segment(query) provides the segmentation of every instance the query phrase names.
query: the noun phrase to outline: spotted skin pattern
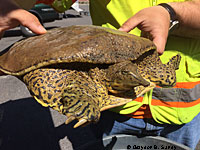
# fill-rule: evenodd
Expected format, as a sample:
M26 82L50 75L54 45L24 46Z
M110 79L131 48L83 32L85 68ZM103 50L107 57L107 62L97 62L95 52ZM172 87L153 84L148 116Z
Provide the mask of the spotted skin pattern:
M32 95L36 98L38 102L44 106L49 106L55 109L56 110L60 111L61 105L62 105L61 101L62 97L62 93L64 92L64 88L65 84L66 76L70 74L69 71L58 69L59 70L52 69L48 69L48 71L45 70L47 69L39 69L30 72L25 75L24 74L23 80L26 84Z
M69 26L71 27L58 28L48 31L46 34L29 38L18 42L0 56L0 70L6 74L17 76L25 82L28 88L35 99L44 106L49 106L67 116L66 124L75 119L79 122L74 126L77 127L85 124L88 122L97 122L101 111L124 104L140 96L157 85L164 86L174 86L176 81L175 72L178 67L180 60L180 55L175 56L166 64L162 64L155 47L152 41L116 30L94 26ZM117 63L125 63L125 72L122 69L122 65ZM108 71L103 70L104 66L108 66ZM110 79L105 76L105 72L110 75ZM62 63L65 67L56 67ZM121 70L121 74L116 75L118 70ZM117 81L112 83L112 78ZM134 78L130 76L130 71ZM129 65L125 62L129 61ZM135 64L130 66L131 63Z
M138 85L132 88L132 90L116 93L109 94L109 89L112 89L110 82L107 78L106 73L106 69L100 69L97 67L84 72L84 71L73 70L63 69L59 69L43 68L34 70L24 75L23 79L34 98L42 105L48 107L48 106L67 116L67 124L75 119L79 122L74 126L76 127L84 125L90 122L96 122L99 120L101 111L115 107L125 104L135 98L140 96L151 89L155 87L155 84L160 85L173 86L176 80L175 78L175 70L179 67L174 63L178 60L180 61L179 55L175 56L166 64L161 65L161 61L156 52L152 55L148 55L138 59L135 63L137 66L139 72L143 78L149 81L149 85ZM113 67L113 71L112 69L108 71L112 74L114 74L110 72L116 71L116 67ZM155 59L157 63L151 61ZM119 86L119 90L124 88ZM118 67L122 64L123 67L124 65L122 62ZM128 65L131 62L127 62ZM180 63L178 61L177 65Z
M157 52L155 51L148 51L153 54L150 55L146 54L147 56L140 58L137 60L136 61L137 67L138 65L138 70L143 78L158 85L162 87L171 87L175 86L176 82L176 73L175 71L179 68L179 64L181 59L181 57L178 53L177 55L172 57L167 64L162 64Z
M123 98L110 95L108 95L108 90L103 83L101 74L98 74L97 70L91 71L92 78L85 72L78 71L74 70L73 71L65 69L48 69L42 68L44 69L37 69L26 74L23 79L34 98L42 105L48 107L48 106L67 116L67 123L68 123L75 119L79 121L75 127L85 124L89 122L97 122L100 117L100 111L102 111L114 107L119 106L131 101L132 99ZM84 121L83 124L80 122Z

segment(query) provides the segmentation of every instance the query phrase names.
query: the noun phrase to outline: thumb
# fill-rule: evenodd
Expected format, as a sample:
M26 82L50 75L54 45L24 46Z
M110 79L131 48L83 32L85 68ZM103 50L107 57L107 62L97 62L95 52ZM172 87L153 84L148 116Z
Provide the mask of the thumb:
M15 16L16 18L20 24L30 29L30 30L36 34L43 34L47 32L45 28L42 26L40 22L36 16L27 11L22 9L18 9L17 11L16 9ZM21 15L22 14L24 15Z
M26 24L23 25L25 26L30 29L30 30L36 34L45 34L47 32L45 28L41 25L39 21L35 21L37 22L33 22Z

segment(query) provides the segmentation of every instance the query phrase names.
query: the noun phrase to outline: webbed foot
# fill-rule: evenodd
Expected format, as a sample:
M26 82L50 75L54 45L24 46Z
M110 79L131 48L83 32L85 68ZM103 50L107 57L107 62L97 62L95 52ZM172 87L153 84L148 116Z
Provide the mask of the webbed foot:
M75 120L79 121L74 125L74 128L76 128L80 126L82 126L82 127L92 122L94 123L98 121L100 117L100 110L97 105L93 104L90 104L86 101L80 101L78 100L76 104L77 105L69 105L69 107L66 107L66 105L62 111L62 113L66 115L67 117L67 119L65 123L68 124L73 121Z

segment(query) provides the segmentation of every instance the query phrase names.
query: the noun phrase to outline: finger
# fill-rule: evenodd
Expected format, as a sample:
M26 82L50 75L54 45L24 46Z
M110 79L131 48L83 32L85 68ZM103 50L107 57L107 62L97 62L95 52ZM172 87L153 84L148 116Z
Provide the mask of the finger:
M135 28L136 27L141 23L141 20L136 16L138 15L136 15L132 17L127 20L118 30L126 32L128 32Z
M42 34L46 33L46 29L42 26L40 22L36 16L32 14L25 10L19 9L20 10L16 10L14 15L13 17L17 19L21 25L22 25L29 28L31 31L37 34ZM21 15L22 14L24 15Z
M163 36L156 36L153 40L153 41L157 48L157 52L160 54L164 54L162 53L164 52L167 39L168 38L164 38Z
M23 25L29 28L30 30L36 34L45 34L47 32L45 28L40 24L37 23L39 22L33 22L26 24L26 23Z

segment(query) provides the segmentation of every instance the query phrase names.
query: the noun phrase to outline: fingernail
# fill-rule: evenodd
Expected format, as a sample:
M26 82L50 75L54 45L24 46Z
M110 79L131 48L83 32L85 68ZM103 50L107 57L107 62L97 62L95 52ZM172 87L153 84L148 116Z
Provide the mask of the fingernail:
M46 33L47 31L44 27L40 25L41 26L38 26L39 31L42 33Z

